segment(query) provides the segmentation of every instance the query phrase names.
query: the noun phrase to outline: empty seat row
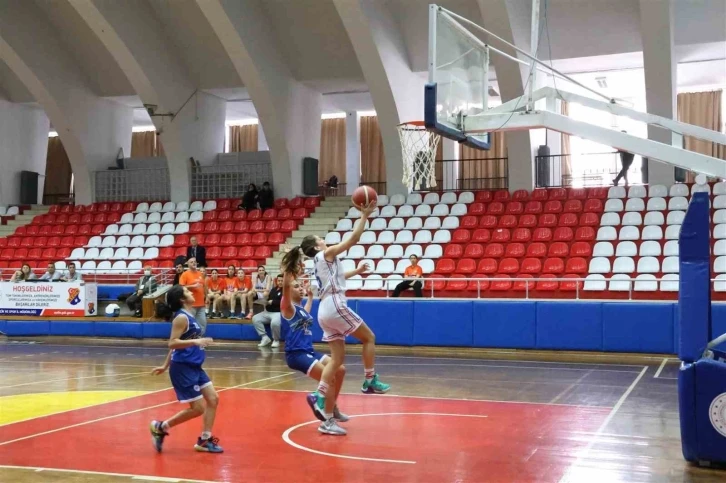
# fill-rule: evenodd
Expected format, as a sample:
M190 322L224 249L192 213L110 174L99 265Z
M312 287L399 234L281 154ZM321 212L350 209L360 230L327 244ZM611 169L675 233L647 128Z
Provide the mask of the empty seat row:
M47 248L31 248L33 249L21 248L15 249L11 248L7 248L0 250L0 259L5 260L34 260L41 259L50 260L66 258L71 254L71 247L65 247L59 248L53 247L49 247Z
M150 204L146 202L142 202L137 205L134 211L137 213L160 213L194 211L209 211L216 208L216 202L212 201L207 201L205 204L200 201L195 201L190 204L187 202L183 202L175 203L170 201L165 203L159 202L154 202Z
M642 232L637 226L624 226L618 230L612 226L603 226L598 230L596 240L601 241L628 240L632 241L643 240L660 240L664 238L670 240L678 240L680 231L680 225L671 225L666 227L665 234L661 226L647 226L643 227Z
M444 229L435 231L433 235L430 230L419 230L414 235L412 231L408 230L402 230L395 233L388 230L378 233L371 231L367 231L363 233L358 243L363 245L382 244L387 245L395 243L397 244L420 243L448 243L451 239L451 231ZM330 232L325 238L327 244L336 244L351 237L353 232L347 232L341 237L339 232Z
M686 197L700 191L711 193L715 195L722 195L726 194L726 182L719 182L714 185L712 191L710 185L705 185L701 186L694 184L690 187L688 185L679 183L671 186L670 189L663 185L653 185L648 188L647 193L645 186L632 186L626 191L626 187L618 186L609 188L608 193L608 198L641 198L668 197Z
M207 251L207 258L212 259L223 258L227 259L238 258L245 258L266 259L271 257L273 252L269 246L264 245L260 246L245 246L241 247L231 246L222 247L218 246L210 247Z
M202 221L204 214L202 211L191 212L183 211L181 212L168 212L162 213L158 212L146 213L124 213L118 223L123 224L159 223L171 223L194 222Z
M32 221L32 225L55 225L78 224L93 224L116 223L120 221L122 214L118 212L101 212L97 213L93 213L51 214L53 213L35 216Z
M5 206L0 206L0 216L15 216L19 214L19 208L16 206L7 207Z
M467 214L467 205L458 203L453 205L450 210L449 205L441 204L434 205L432 210L431 205L419 205L415 206L406 204L402 205L397 208L392 205L385 206L381 208L377 208L370 216L371 219L375 218L410 217L415 216L419 217L436 216L440 216L444 217L450 214L453 216L461 216ZM355 219L360 217L360 212L356 207L351 207L348 212L347 217Z
M116 224L112 224L107 226L103 234L106 235L131 235L180 234L189 232L191 226L187 223L179 223L181 224L167 223L162 226L160 223L153 223L149 225L143 224L132 225L130 224L125 224L120 226Z
M431 244L427 245L425 251L420 244L410 244L404 249L404 245L394 244L385 248L381 245L371 245L367 248L360 245L355 245L341 255L342 258L359 259L365 258L372 259L379 259L383 258L392 259L408 259L411 255L415 255L419 258L435 259L441 257L443 253L442 245L438 244Z
M573 257L566 260L562 258L525 258L521 260L516 258L505 258L501 259L489 258L464 258L457 260L449 258L442 258L437 261L435 271L439 274L461 273L466 274L478 273L489 274L521 274L536 275L541 273L556 274L583 274L587 273L587 263L585 259L580 257Z
M84 246L89 240L89 236L51 236L49 237L41 236L35 237L18 237L0 238L0 248L8 247L9 248L18 248L22 247L26 248L35 247L56 247L60 246L67 247Z
M130 212L135 210L137 203L133 202L127 202L123 203L119 202L114 202L110 203L106 202L100 202L89 205L51 205L49 209L48 213L53 214L87 213L103 213L126 212Z
M424 195L417 193L412 193L407 195L397 194L390 197L383 195L379 195L377 203L378 207L393 206L410 205L414 206L423 204L426 205L435 205L440 203L449 205L459 203L467 204L474 202L474 193L470 192L462 192L458 194L451 192L446 192L440 195L435 192L431 192Z
M632 278L626 274L614 274L608 281L603 274L593 274L587 276L583 288L586 291L603 291L607 290L628 292L632 290L638 292L654 292L659 290L665 292L679 292L679 274L666 274L661 277L661 282L657 281L657 277L652 274L643 274L636 277Z
M608 195L608 188L604 187L596 187L594 188L571 188L567 189L563 188L536 189L531 192L524 190L518 190L511 193L507 190L489 191L479 191L475 193L475 201L485 203L496 201L500 202L515 201L525 202L531 200L544 202L550 200L557 200L562 201L569 200L606 199Z
M72 252L69 258L84 260L113 260L140 259L148 260L157 258L159 255L159 249L155 247L148 248L138 247L130 249L125 247L119 248L108 247L99 249L94 247L92 248L75 248Z
M371 272L387 274L394 273L404 273L405 269L411 265L408 259L403 259L396 261L389 259L380 259L377 261L370 259L361 259L355 260L350 258L346 258L341 261L343 268L345 272L351 271L365 263L369 265ZM434 261L426 258L421 258L418 263L425 275L434 271Z
M95 260L87 260L82 262L78 260L74 262L79 272L86 275L124 275L138 273L142 270L143 266L148 264L148 261L134 260L128 262L124 260L111 261L105 260L97 263Z
M289 208L272 208L264 210L254 209L248 212L244 210L228 210L204 212L203 217L203 221L226 221L230 220L235 221L246 220L251 221L260 219L265 220L274 220L301 219L307 216L309 212L305 207L295 209Z
M122 235L117 237L112 235L103 237L99 236L93 236L85 246L89 248L124 247L162 247L174 245L174 235L168 234L160 237L157 235L136 235L132 237L128 235Z
M679 258L676 256L669 256L664 258L661 264L658 258L651 256L640 257L636 266L635 260L631 257L622 256L624 257L617 257L612 264L609 258L603 257L595 257L590 261L588 273L598 273L602 274L609 273L679 273Z
M672 197L667 201L663 198L649 198L647 206L642 198L629 198L624 204L622 199L608 199L605 205L604 212L620 212L624 211L629 212L662 211L687 210L689 202L687 198L683 197Z
M593 249L593 256L598 257L629 256L679 256L679 240L668 240L663 244L659 241L649 240L641 243L639 248L633 241L623 241L616 244L616 248L611 242L597 242Z
M621 217L619 213L611 212L603 214L600 222L601 226L617 226L621 225L630 226L638 226L643 225L650 226L681 225L685 217L685 211L670 211L666 218L662 212L657 211L647 212L644 218L639 212L627 212ZM726 221L726 210L719 210L714 215L714 222L719 223L722 219Z

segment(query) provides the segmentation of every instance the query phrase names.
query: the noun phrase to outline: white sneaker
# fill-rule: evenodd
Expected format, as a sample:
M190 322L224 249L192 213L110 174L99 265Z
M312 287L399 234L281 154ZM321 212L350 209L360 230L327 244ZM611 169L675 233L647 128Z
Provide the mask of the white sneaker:
M319 427L318 426L318 431L325 434L340 436L346 435L347 431L343 428L339 426L334 418L331 418L326 421L321 423Z
M278 340L274 340L271 345L272 348L279 348L280 344Z
M264 336L261 341L258 345L258 347L265 347L271 344L272 340L267 336Z

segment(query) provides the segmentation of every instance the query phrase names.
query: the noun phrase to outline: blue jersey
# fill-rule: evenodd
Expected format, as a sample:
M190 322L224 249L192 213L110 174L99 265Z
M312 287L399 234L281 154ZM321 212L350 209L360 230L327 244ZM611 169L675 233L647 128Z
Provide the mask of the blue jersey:
M313 323L313 318L302 306L294 305L295 313L291 319L287 319L281 312L281 334L285 342L285 353L297 351L313 352L313 341L311 327Z
M198 365L202 365L205 359L205 350L196 345L185 348L172 350L171 359L172 362L182 363ZM180 336L180 340L189 340L201 338L202 330L200 326L192 315L184 310L176 311L174 318L181 315L187 316L187 328L184 333Z

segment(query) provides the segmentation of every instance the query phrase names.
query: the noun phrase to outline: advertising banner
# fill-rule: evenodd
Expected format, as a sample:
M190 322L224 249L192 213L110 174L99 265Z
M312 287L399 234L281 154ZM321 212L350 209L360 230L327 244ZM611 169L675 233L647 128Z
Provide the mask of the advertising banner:
M18 283L2 282L0 286L0 315L53 316L68 317L97 315L97 285L78 282L58 282Z

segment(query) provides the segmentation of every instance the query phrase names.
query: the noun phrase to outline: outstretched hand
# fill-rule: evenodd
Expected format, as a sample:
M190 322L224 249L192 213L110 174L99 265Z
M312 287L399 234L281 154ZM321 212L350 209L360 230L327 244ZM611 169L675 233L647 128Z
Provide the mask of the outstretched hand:
M366 205L359 208L361 212L362 217L368 217L374 212L377 207L377 201L371 201Z
M369 263L365 262L367 263L362 263L358 268L358 273L360 274L368 272L370 270L370 266Z

